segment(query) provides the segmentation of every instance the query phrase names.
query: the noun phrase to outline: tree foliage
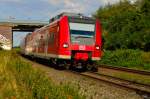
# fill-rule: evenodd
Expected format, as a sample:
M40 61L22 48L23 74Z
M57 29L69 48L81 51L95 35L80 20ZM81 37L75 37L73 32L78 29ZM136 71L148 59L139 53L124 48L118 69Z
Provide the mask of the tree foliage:
M113 50L121 48L128 49L141 49L146 51L150 51L150 8L149 10L150 5L150 1L148 0L138 0L134 3L131 3L131 2L127 0L124 0L117 3L118 4L108 5L104 7L100 7L96 12L94 16L100 19L102 23L103 27L103 34L105 42L104 47L106 49Z

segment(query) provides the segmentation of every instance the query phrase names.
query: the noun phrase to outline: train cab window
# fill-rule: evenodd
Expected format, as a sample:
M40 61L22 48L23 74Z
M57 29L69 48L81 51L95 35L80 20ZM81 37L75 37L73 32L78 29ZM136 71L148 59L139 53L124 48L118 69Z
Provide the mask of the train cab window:
M95 24L91 24L79 23L75 23L71 22L69 23L70 27L71 41L73 43L84 45L93 45L94 43L95 29Z

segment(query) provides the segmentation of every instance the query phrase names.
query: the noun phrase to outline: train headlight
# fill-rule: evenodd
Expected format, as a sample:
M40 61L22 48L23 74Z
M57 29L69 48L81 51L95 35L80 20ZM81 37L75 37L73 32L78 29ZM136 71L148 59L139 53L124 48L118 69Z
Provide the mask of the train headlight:
M68 48L70 46L66 43L64 43L63 46L64 48Z
M101 48L98 46L96 46L96 49L99 50Z

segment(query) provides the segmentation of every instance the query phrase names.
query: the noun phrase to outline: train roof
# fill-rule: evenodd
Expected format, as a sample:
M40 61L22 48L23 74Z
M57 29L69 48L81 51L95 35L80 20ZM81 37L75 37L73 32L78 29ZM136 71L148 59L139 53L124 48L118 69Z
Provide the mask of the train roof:
M79 17L84 15L80 13L72 13L64 12L59 15L61 16L66 16L75 17Z
M78 19L76 18L81 18L92 21L93 20L94 22L95 19L91 17L84 16L83 14L79 13L72 13L64 12L50 19L49 22L50 23L58 19L63 16L68 16L69 18L73 18Z

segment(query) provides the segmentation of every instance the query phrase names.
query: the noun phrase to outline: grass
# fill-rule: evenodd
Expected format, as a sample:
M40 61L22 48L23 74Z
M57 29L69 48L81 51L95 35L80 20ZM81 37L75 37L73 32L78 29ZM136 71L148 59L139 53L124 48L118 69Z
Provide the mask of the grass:
M150 76L146 75L141 75L127 72L121 71L111 70L111 71L108 69L102 69L100 72L103 74L108 75L119 78L132 81L141 83L150 85Z
M101 61L97 62L100 64L104 64L118 66L126 67L130 68L139 69L146 70L150 70L150 52L145 52L138 50L132 50L130 49L126 50L118 49L120 50L112 51L105 51Z
M56 85L46 76L44 72L43 72L38 69L32 68L31 64L20 58L19 55L16 54L16 51L0 51L0 99L41 99L84 99L85 97L78 94L78 90L73 87L74 86L66 85Z
M120 74L116 74L113 76L120 78L132 81L141 83L150 85L150 77L148 76L144 76L131 74L121 73Z

